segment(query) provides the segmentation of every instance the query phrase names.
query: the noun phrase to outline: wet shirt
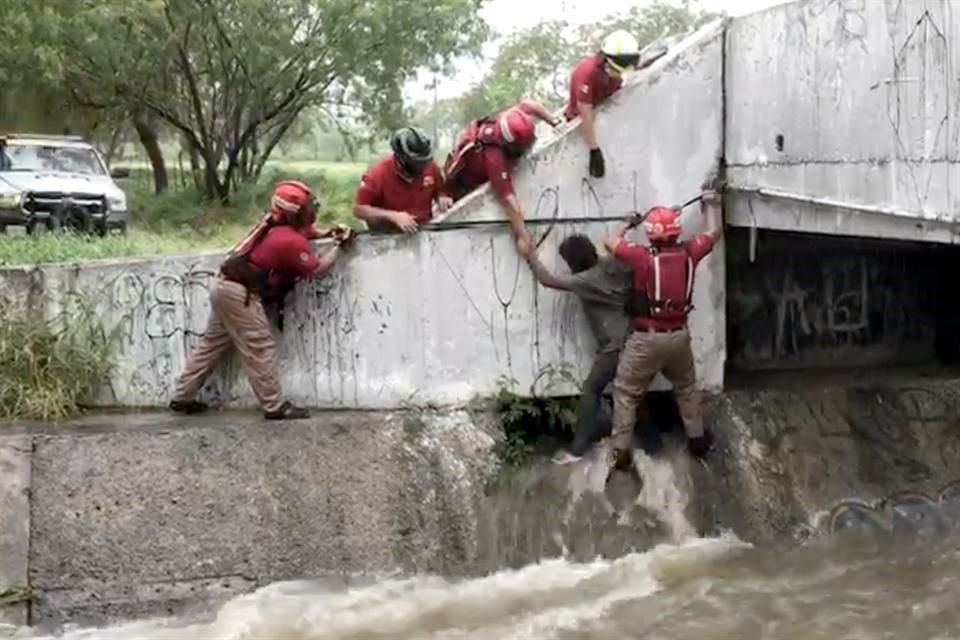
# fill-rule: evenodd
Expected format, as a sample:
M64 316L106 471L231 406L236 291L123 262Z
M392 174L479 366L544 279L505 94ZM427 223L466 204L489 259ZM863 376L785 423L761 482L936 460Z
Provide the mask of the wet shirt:
M319 268L319 260L309 243L305 233L290 226L286 225L271 228L260 242L249 254L249 260L254 266L272 271L268 281L269 286L285 286L297 279L311 276Z
M653 258L648 246L621 241L613 257L632 268L633 272L633 287L638 290L645 290L653 268ZM695 269L699 262L711 252L714 245L713 237L707 232L698 235L683 243ZM640 317L635 317L632 322L636 328L643 330L670 330L679 328L675 322L669 320Z
M631 272L629 267L608 256L602 256L594 267L576 274L556 277L564 286L580 298L589 325L598 343L598 352L618 350L622 347L629 328L629 319L625 312L626 297L631 285Z
M407 177L399 174L393 156L389 155L376 162L363 176L355 198L356 204L410 213L421 224L428 222L432 219L432 203L437 198L442 182L442 177L439 167L432 161L419 176ZM396 231L395 225L385 222L367 223L371 229L379 231Z
M607 99L622 87L622 78L610 76L603 69L603 57L599 55L582 58L575 67L571 75L568 104L565 109L566 120L571 120L579 115L579 103L598 105Z

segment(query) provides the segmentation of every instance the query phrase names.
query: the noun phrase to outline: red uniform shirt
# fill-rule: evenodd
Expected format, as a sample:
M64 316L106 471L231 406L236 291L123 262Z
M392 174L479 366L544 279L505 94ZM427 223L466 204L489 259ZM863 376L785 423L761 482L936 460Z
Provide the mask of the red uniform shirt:
M442 175L438 166L432 161L420 175L408 179L400 174L396 166L393 156L389 155L376 162L363 176L355 198L356 204L407 212L421 224L428 222L432 219L432 203L438 196L442 181ZM387 223L382 225L374 224L369 225L371 229L384 230L395 230L394 225Z
M249 255L250 262L256 267L272 271L267 284L274 286L283 285L297 279L312 276L319 266L319 260L309 243L305 234L307 230L299 230L287 225L270 229Z
M599 105L622 87L622 77L609 76L603 69L604 60L601 54L582 58L575 67L571 75L569 101L565 109L566 120L571 120L579 115L579 103L587 103L593 105Z
M471 192L489 181L494 192L501 201L514 194L512 179L512 171L514 163L499 146L491 145L485 145L469 152L464 159L464 166L457 177L457 185L451 185L445 190L453 199L458 199ZM535 108L526 100L512 106L531 115L535 114ZM499 112L492 120L491 126L496 126L496 119L503 112Z
M471 152L464 158L464 165L457 179L457 192L450 192L450 196L456 199L468 194L489 181L498 198L504 200L514 193L511 174L513 162L509 159L501 148L496 146L484 146Z
M634 288L641 291L645 290L653 267L653 258L647 246L621 241L617 247L613 257L630 266L633 270L633 276ZM682 244L691 259L694 270L703 258L711 252L714 244L712 235L705 232L698 235ZM663 330L679 329L675 322L658 318L633 317L633 327L642 330L656 329Z

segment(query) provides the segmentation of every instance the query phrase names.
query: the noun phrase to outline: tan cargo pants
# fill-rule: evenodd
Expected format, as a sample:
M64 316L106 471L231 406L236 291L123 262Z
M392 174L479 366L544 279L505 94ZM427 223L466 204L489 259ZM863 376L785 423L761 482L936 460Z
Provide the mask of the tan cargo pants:
M655 333L635 329L628 338L621 354L614 383L614 411L611 444L615 449L631 449L636 414L647 388L659 371L673 384L675 396L688 438L702 437L703 431L700 393L696 386L695 368L689 331L685 329L670 333Z
M246 305L247 289L238 283L217 276L212 282L210 293L211 312L205 332L197 346L192 350L186 367L180 375L176 384L174 400L190 400L194 398L214 369L220 359L231 345L236 348L243 368L255 395L264 410L268 412L278 410L283 403L280 375L275 343L265 311L259 299L253 296Z

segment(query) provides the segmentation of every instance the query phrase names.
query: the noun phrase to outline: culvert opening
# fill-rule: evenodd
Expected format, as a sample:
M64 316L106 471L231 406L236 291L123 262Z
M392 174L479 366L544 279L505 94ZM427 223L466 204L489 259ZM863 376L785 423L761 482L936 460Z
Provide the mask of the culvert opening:
M749 373L783 371L868 371L872 374L922 370L929 375L955 375L960 361L960 303L955 293L955 274L960 263L960 248L950 245L759 230L751 256L750 229L736 228L726 231L727 279L727 369L731 382L749 378Z

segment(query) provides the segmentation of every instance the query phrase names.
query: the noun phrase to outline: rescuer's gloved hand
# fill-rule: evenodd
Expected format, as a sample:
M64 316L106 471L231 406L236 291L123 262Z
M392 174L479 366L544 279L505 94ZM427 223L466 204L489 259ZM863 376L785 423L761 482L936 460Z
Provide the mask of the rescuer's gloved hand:
M590 150L589 172L592 177L599 178L603 177L605 174L605 166L603 154L600 148L595 148Z
M712 433L707 429L701 437L688 439L688 448L690 455L697 459L703 460L712 447L713 441Z

